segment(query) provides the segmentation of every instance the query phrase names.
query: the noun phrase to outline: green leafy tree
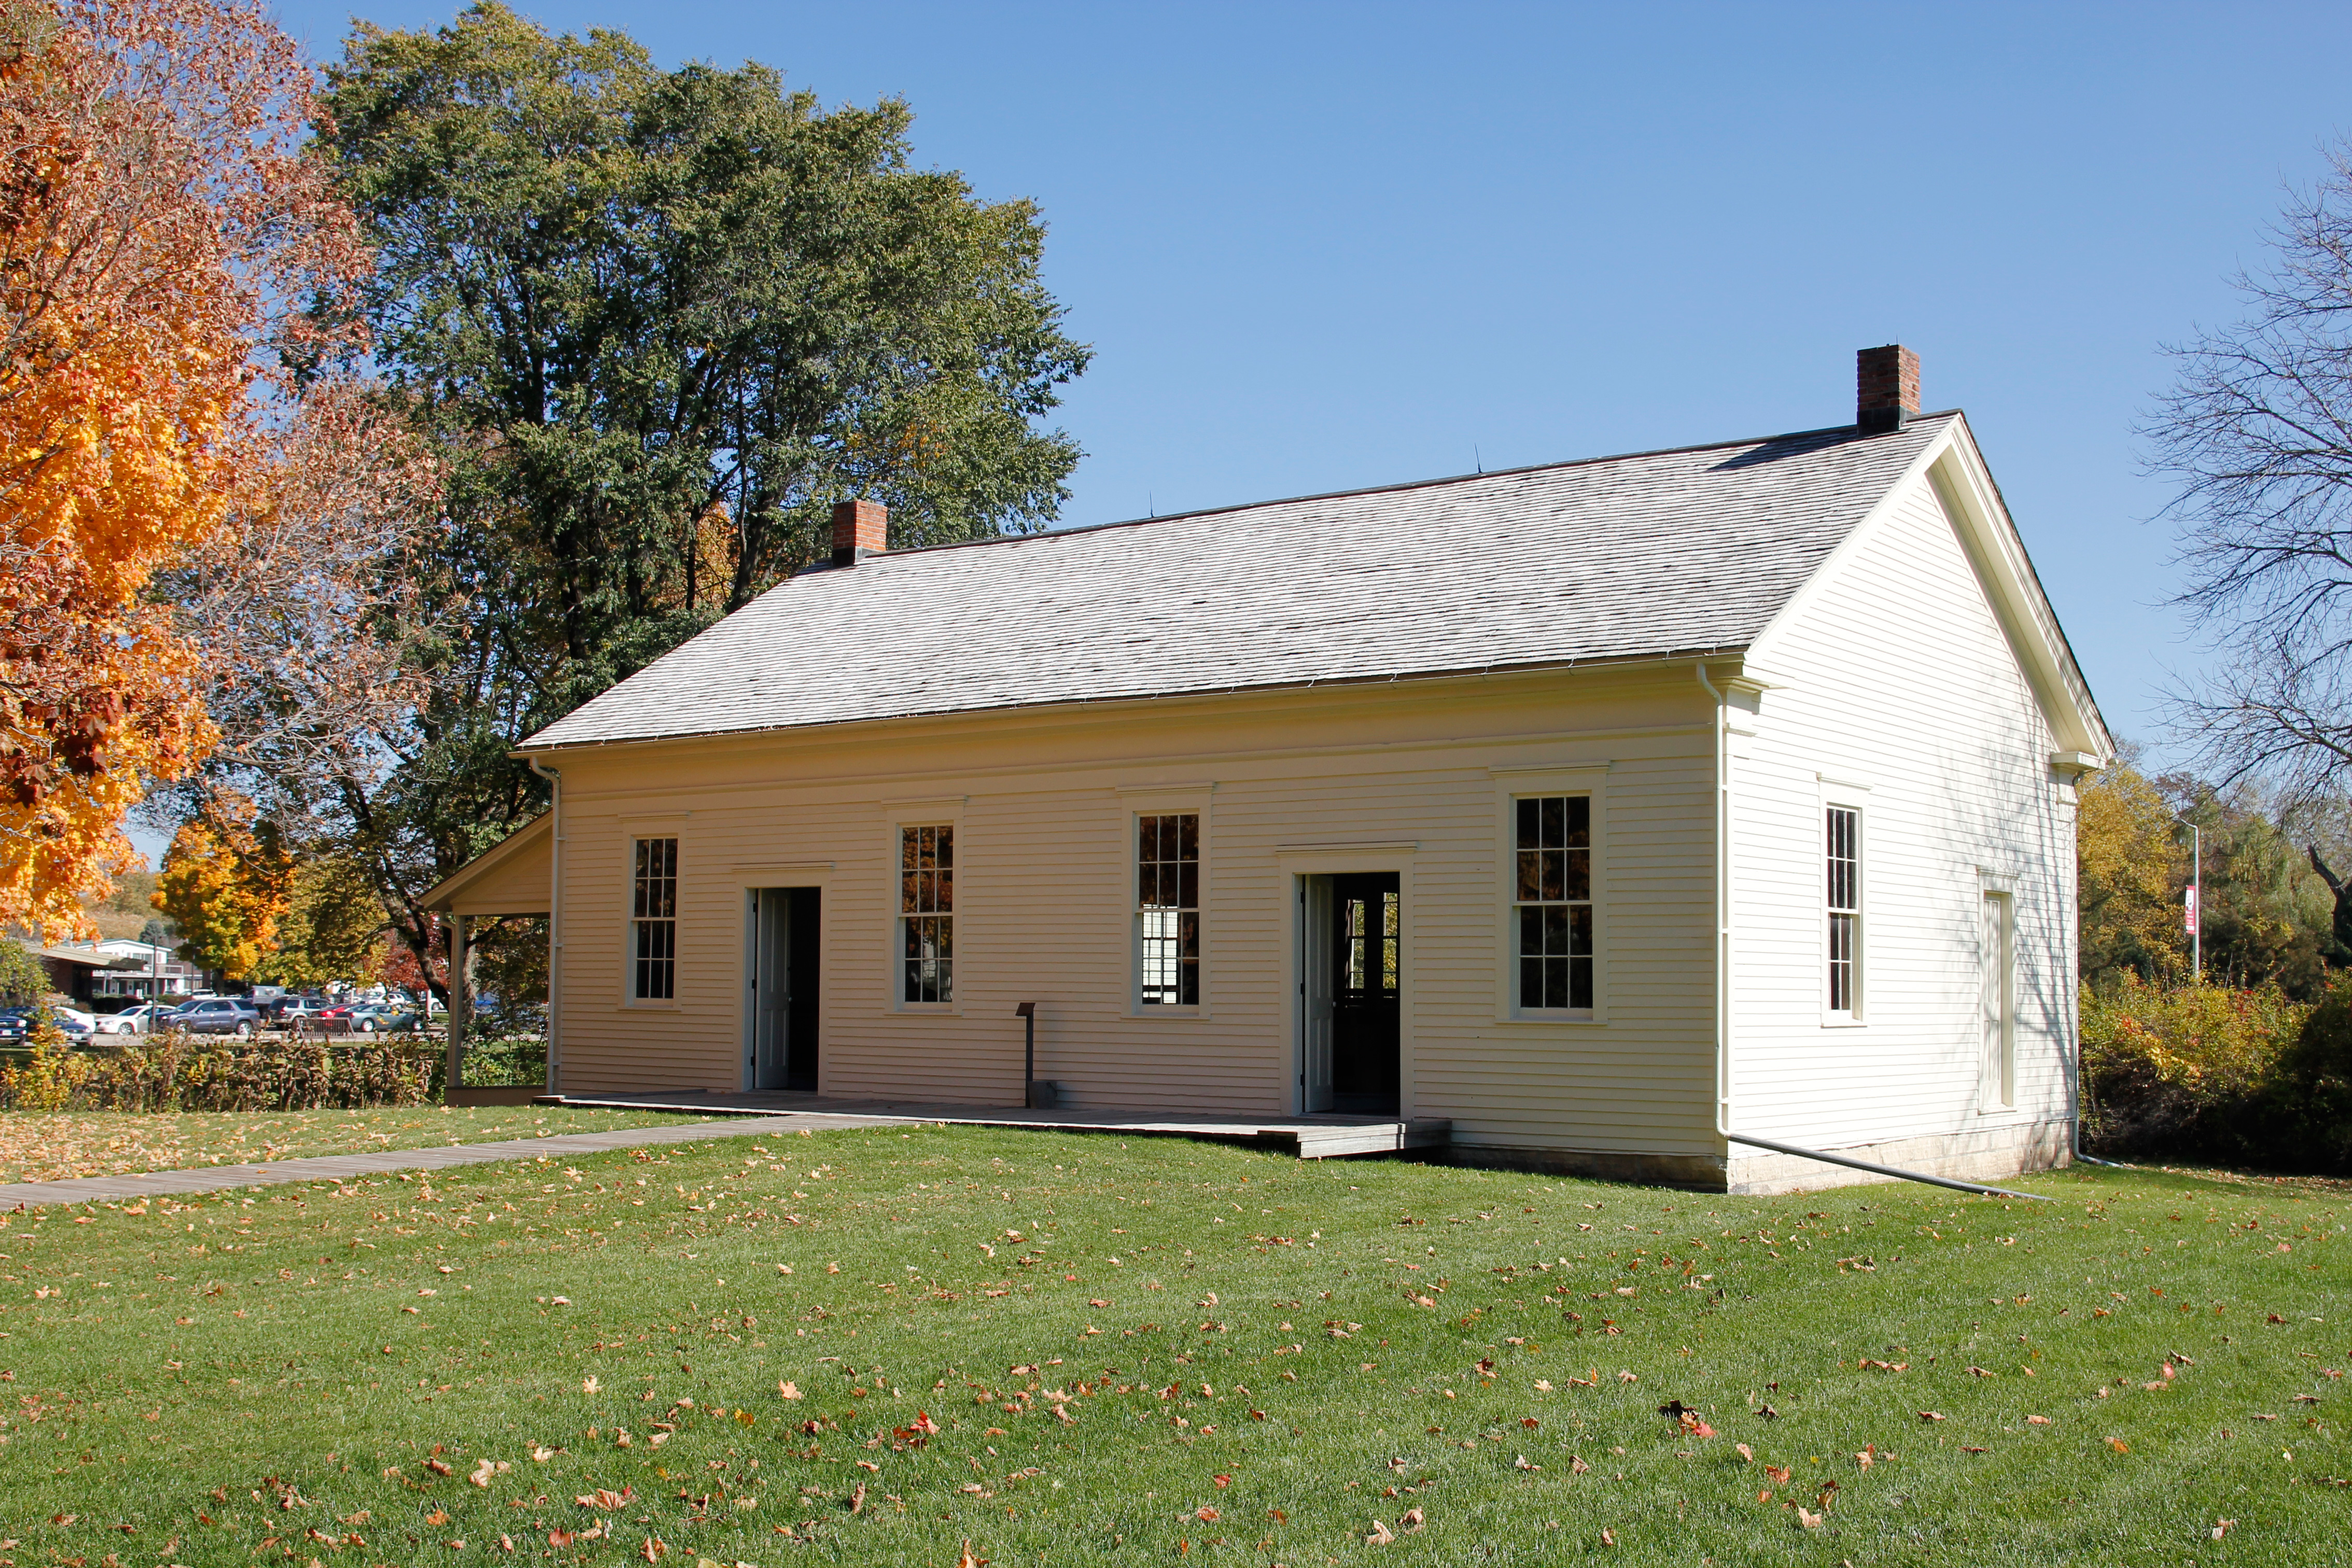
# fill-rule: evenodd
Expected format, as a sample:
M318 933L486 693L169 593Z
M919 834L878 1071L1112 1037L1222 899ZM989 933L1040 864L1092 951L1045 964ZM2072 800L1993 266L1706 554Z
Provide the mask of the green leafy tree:
M384 913L365 865L349 856L331 856L306 862L296 869L289 908L278 922L278 946L257 963L253 977L265 983L297 988L358 979L368 963L370 952L385 927Z
M2189 954L2179 897L2181 857L2175 851L2173 809L2157 785L2139 772L2128 754L2084 782L2079 792L2077 831L2081 973L2085 983L2104 993L2127 973L2150 981L2168 981L2186 973Z
M317 823L367 864L396 932L420 960L432 942L421 892L543 805L542 784L507 754L520 736L570 710L826 552L831 504L856 496L888 504L895 547L1039 528L1056 514L1077 447L1038 423L1088 360L1037 276L1045 227L1031 203L979 201L961 174L913 166L904 102L827 109L762 65L661 70L624 34L555 35L488 3L433 32L357 27L328 76L320 150L377 249L367 309L374 363L443 461L447 522L424 557L404 563L428 600L403 621L426 689L398 723L327 763L247 756L284 818Z

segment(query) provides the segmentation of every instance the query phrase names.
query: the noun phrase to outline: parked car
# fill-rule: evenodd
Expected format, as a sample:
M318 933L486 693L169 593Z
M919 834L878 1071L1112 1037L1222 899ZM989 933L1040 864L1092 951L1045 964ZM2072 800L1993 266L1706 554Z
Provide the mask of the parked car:
M165 1021L177 1011L177 1004L146 1003L131 1007L100 1020L100 1026L102 1032L130 1035L150 1034L170 1026Z
M193 1002L172 1016L170 1026L196 1034L233 1035L239 1037L251 1038L263 1025L258 1011L243 999L216 997Z
M34 1009L21 1008L0 1009L0 1044L21 1044L28 1037L35 1025L36 1016ZM79 1044L90 1038L94 1032L90 1026L79 1020L87 1015L79 1015L70 1009L52 1009L52 1018L59 1031L71 1042Z
M332 1031L323 1026L328 1006L317 998L292 998L288 1000L278 1015L278 1024L290 1032L319 1034Z

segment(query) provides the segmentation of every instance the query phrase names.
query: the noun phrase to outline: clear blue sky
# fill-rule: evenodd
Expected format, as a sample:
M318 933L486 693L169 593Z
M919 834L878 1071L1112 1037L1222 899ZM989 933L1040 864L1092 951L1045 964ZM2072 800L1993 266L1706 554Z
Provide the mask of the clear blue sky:
M2339 5L1040 5L546 0L520 8L553 29L623 28L666 62L763 60L829 103L900 95L913 106L918 159L962 171L983 196L1035 198L1051 225L1045 277L1097 357L1061 412L1087 452L1065 518L1076 523L1507 466L1814 427L1851 420L1853 350L1898 340L1922 353L1927 405L1967 408L2113 728L2152 742L2162 672L2198 662L2172 612L2163 490L2138 475L2134 424L2168 376L2159 345L2235 312L2224 275L2257 258L2283 184L2312 178L2322 142L2352 130L2352 7ZM302 0L279 14L319 58L339 51L347 8ZM451 5L382 0L362 14L387 27L446 22Z

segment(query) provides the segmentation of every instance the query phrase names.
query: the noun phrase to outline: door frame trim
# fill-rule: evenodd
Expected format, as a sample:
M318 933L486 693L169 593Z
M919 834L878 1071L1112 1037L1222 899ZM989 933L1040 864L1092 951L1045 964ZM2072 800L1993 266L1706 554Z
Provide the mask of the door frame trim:
M757 1016L752 990L758 958L760 894L767 889L816 889L827 915L820 921L818 949L818 1036L820 1042L831 1037L835 998L827 979L841 973L835 947L839 921L829 915L837 881L834 861L793 864L736 865L729 876L739 890L740 920L736 999L736 1076L740 1092L756 1092ZM818 1092L823 1093L826 1059L820 1050Z
M1303 878L1359 873L1393 873L1399 879L1401 961L1399 993L1399 1116L1406 1121L1419 1115L1415 1036L1415 975L1421 946L1419 928L1421 902L1413 881L1418 845L1408 840L1377 844L1278 847L1276 852L1277 914L1286 936L1285 987L1289 997L1285 1101L1291 1114L1307 1114L1303 1079L1306 1068L1305 971L1305 934L1300 912Z

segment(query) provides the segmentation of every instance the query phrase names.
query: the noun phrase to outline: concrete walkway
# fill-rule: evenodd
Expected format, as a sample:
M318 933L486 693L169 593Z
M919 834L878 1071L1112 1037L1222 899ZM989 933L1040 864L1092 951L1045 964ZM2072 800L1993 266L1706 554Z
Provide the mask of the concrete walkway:
M374 1176L404 1170L426 1170L736 1137L769 1137L812 1131L908 1124L918 1119L898 1116L803 1114L784 1118L758 1117L425 1148L292 1159L260 1164L242 1164L0 1185L0 1211L47 1205L116 1201L160 1195L183 1195L273 1184Z

